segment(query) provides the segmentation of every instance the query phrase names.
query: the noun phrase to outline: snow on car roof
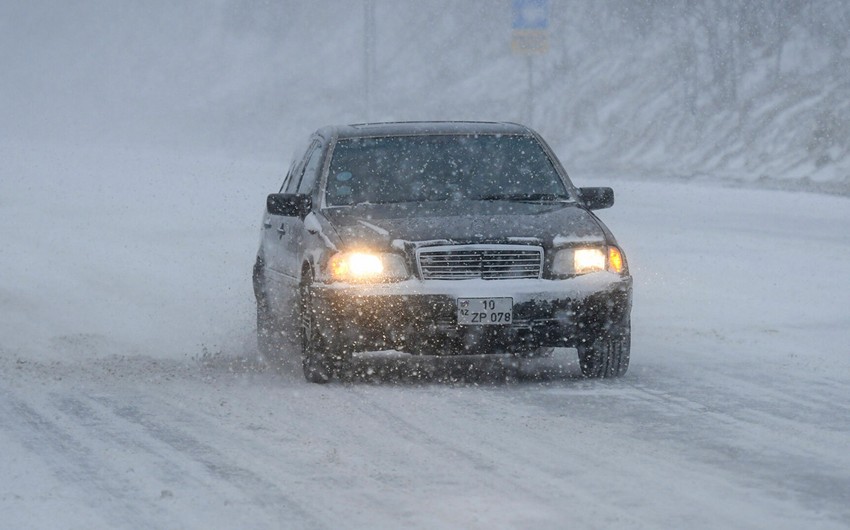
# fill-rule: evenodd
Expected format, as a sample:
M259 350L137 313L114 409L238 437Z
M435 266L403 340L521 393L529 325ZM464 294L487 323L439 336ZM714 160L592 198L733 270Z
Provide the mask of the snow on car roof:
M532 132L529 128L515 123L505 122L449 121L413 121L409 122L382 122L332 126L323 128L319 132L326 132L339 138L348 138L386 136L445 134L531 134Z

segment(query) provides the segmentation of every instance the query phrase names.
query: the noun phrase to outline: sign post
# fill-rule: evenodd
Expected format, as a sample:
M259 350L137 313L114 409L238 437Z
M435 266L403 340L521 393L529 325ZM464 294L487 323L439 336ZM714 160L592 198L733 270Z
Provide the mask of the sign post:
M549 50L548 34L549 0L512 0L512 39L511 46L514 54L526 56L528 76L528 86L525 119L526 123L531 124L533 117L534 103L533 56L544 54Z
M364 57L363 61L364 75L364 93L365 115L365 121L369 122L372 118L372 87L375 68L375 8L373 0L364 0Z

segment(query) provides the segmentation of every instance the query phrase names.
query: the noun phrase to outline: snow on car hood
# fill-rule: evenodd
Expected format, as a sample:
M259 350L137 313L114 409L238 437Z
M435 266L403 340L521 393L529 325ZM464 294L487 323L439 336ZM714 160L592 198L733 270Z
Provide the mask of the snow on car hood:
M387 247L394 241L429 241L446 240L458 243L485 241L500 242L523 242L538 241L546 246L559 245L572 241L590 242L606 240L605 233L594 216L574 203L537 203L494 201L471 201L463 202L402 203L398 204L362 204L349 207L324 209L322 213L334 228L345 246L365 245L372 247Z

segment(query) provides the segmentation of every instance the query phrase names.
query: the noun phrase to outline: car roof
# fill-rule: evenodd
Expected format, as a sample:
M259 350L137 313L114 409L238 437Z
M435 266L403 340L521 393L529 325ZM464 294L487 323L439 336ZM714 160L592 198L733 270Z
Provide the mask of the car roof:
M385 122L330 126L319 129L318 134L325 137L350 138L397 136L434 135L453 134L518 134L529 135L534 133L529 128L515 123L505 122L455 121L409 121L407 122Z

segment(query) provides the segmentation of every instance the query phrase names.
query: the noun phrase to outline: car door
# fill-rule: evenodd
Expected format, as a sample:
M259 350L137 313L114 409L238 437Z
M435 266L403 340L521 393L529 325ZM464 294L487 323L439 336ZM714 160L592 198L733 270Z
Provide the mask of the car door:
M269 246L274 248L274 266L273 275L278 295L271 303L278 314L285 315L296 305L295 295L298 291L301 279L301 269L303 261L305 236L304 221L300 217L269 215L269 226L266 231L270 234ZM281 193L310 193L309 189L316 180L322 159L322 144L318 138L314 138L307 150L305 156L286 181Z
M281 316L283 308L289 307L291 296L289 292L293 287L295 281L292 277L292 258L285 251L290 243L286 233L291 233L291 218L284 216L272 215L266 209L263 220L263 252L265 279L268 289L269 303L273 311ZM312 139L308 147L295 152L293 162L284 180L279 192L283 193L296 189L302 175L308 157L312 151L313 144Z
M281 262L284 268L283 273L287 279L291 280L296 284L300 283L302 270L305 237L304 220L298 216L282 217L281 225L284 231L281 235L281 240L283 244L281 248L282 256ZM312 194L310 188L315 180L322 157L322 144L317 138L311 145L306 158L306 162L297 181L293 178L284 193Z

